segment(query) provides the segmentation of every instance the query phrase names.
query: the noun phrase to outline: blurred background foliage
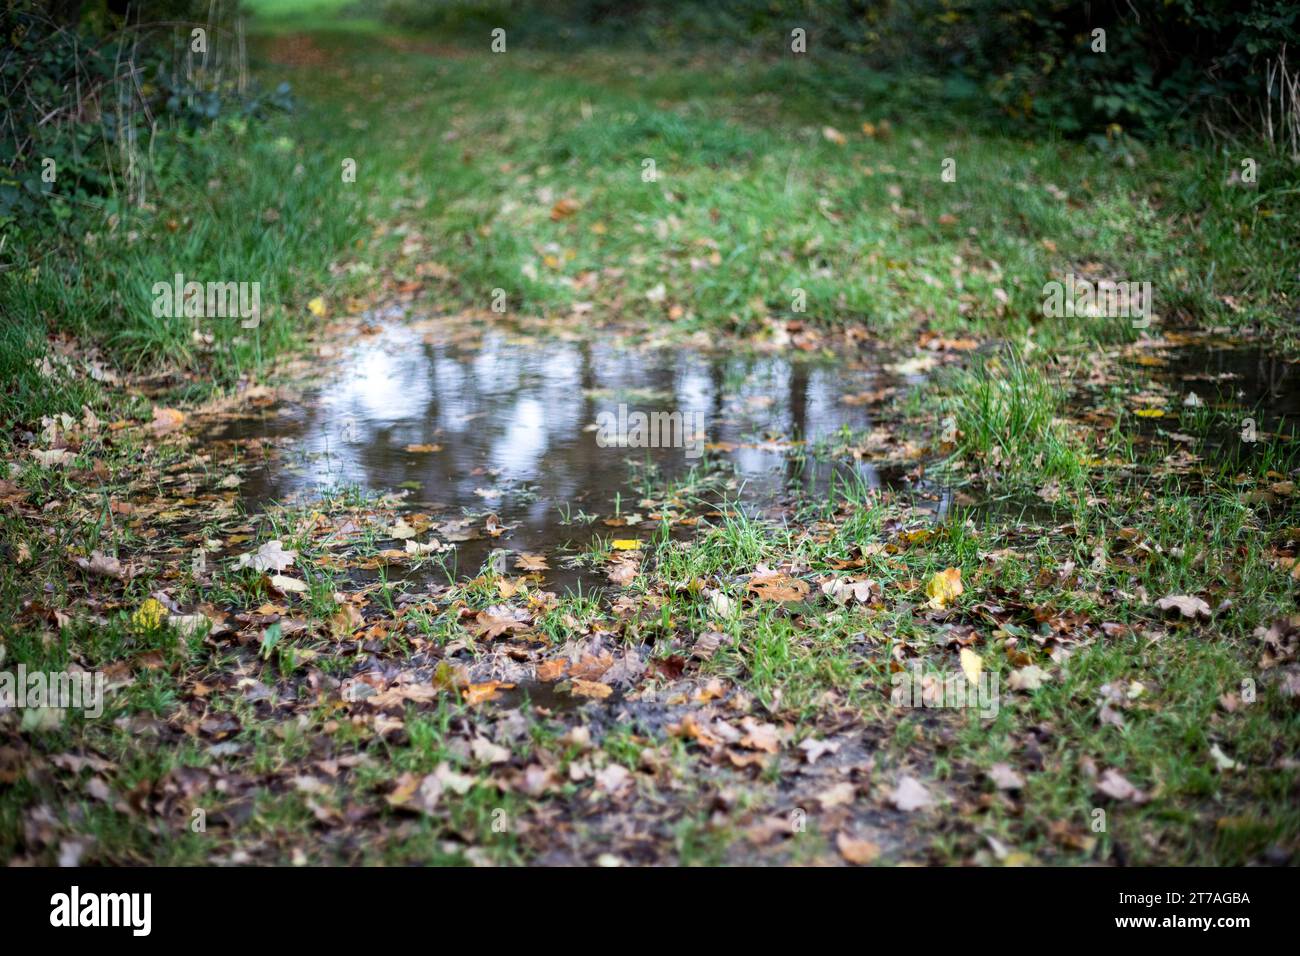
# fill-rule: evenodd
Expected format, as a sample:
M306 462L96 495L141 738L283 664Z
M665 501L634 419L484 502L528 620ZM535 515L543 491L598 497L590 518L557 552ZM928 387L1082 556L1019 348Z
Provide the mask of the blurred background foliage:
M850 56L877 70L897 73L900 83L919 76L940 81L949 93L977 96L1002 115L1072 136L1115 134L1196 136L1220 125L1266 132L1271 105L1274 135L1291 132L1296 119L1292 74L1300 57L1300 3L1295 0L1092 0L727 0L359 0L394 23L483 36L494 27L507 26L510 38L520 44L628 43L657 48L732 45L787 55L792 28L806 29L809 54ZM1094 52L1094 30L1105 30L1105 53Z
M190 133L223 120L247 120L270 108L289 106L287 87L262 94L249 78L235 0L154 0L141 4L112 0L1 0L0 21L0 229L20 225L39 228L68 225L77 205L119 210L147 205L170 166L183 161L184 151L174 148Z
M1300 160L1300 0L1092 0L659 0L355 0L354 7L401 26L439 33L446 39L486 44L490 30L504 25L513 47L599 45L685 51L724 47L775 57L791 57L791 30L804 29L809 56L829 67L807 78L833 99L888 84L896 99L941 100L971 116L1093 142L1103 149L1127 137L1193 142L1224 131L1262 136ZM287 88L259 92L247 75L239 0L0 0L0 230L24 217L46 224L68 218L71 202L141 207L174 153L167 146L198 127L291 106ZM46 202L52 185L42 179L45 160L53 160L66 202ZM192 50L194 26L207 29L206 52Z

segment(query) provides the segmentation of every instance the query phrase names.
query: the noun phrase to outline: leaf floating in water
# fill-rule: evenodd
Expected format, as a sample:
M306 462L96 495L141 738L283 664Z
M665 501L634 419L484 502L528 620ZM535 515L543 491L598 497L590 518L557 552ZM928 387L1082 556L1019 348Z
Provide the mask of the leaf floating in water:
M465 704L474 705L494 699L497 695L498 691L513 688L515 684L492 680L484 683L476 684L471 683L464 690Z

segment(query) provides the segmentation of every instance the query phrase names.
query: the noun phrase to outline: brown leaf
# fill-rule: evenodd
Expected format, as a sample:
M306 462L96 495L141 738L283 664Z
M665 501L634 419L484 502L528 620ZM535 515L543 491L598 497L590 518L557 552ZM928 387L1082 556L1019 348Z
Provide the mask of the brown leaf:
M495 698L498 690L514 688L515 684L493 680L478 684L471 683L464 690L465 703L472 706Z
M868 865L876 860L880 852L879 846L870 841L852 837L842 831L836 837L836 845L841 855L847 862L857 865Z
M548 682L557 680L565 674L569 663L566 658L556 658L540 663L536 669L536 678L541 681Z
M98 551L92 551L89 559L83 558L76 558L75 563L81 568L89 573L124 581L130 577L130 571L116 557L105 555Z
M810 589L808 583L780 572L755 575L749 582L748 590L763 599L784 602L799 601L806 597Z
M634 561L616 561L610 563L607 573L607 577L610 582L619 586L626 586L636 577L638 570L638 564Z
M478 613L475 619L477 633L487 639L494 639L509 633L527 630L532 618L526 611L502 605L496 605Z
M728 636L720 632L711 630L700 635L696 640L692 649L692 656L704 660L710 660L722 644L729 642Z
M572 693L576 696L585 697L599 700L609 697L613 691L612 686L596 681L577 679L572 679Z
M614 664L614 656L608 651L602 651L599 655L583 654L579 661L571 666L569 674L576 679L589 680L596 680L602 677Z
M154 406L152 410L153 417L148 427L154 435L161 436L177 430L185 422L185 416L183 412L173 408Z
M553 221L560 221L573 215L581 208L581 204L577 200L570 198L563 198L555 202L551 210L550 217Z
M760 723L749 717L745 717L740 724L747 734L740 739L740 745L750 749L764 751L768 753L777 753L779 749L779 740L777 728L769 723Z
M549 570L549 565L545 556L528 553L520 553L515 560L515 565L518 570L527 571L536 571Z
M1132 802L1138 804L1145 803L1149 798L1144 792L1137 788L1121 774L1112 768L1105 771L1095 786L1097 791L1115 800Z

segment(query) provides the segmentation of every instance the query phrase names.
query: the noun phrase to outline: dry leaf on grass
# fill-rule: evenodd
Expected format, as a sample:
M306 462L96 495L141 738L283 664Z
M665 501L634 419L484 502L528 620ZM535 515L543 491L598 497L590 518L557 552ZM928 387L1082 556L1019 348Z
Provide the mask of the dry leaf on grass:
M257 571L282 571L293 564L298 553L291 550L287 551L283 549L281 541L277 539L263 543L255 552L250 552L239 556L238 567L243 568L247 567Z
M880 851L879 846L871 841L852 837L841 831L836 837L836 845L841 855L847 862L857 865L867 865L873 862L878 858Z
M951 567L943 571L935 573L931 578L926 587L926 593L929 598L928 606L934 609L942 609L954 601L963 593L964 589L961 579L961 573L959 568Z
M772 572L754 575L749 582L748 590L761 599L783 602L799 601L806 597L810 589L808 583L780 572Z
M1171 595L1160 599L1156 603L1157 608L1165 613L1176 609L1182 617L1193 619L1200 617L1208 619L1212 616L1212 611L1209 605L1202 599L1196 596L1180 595Z

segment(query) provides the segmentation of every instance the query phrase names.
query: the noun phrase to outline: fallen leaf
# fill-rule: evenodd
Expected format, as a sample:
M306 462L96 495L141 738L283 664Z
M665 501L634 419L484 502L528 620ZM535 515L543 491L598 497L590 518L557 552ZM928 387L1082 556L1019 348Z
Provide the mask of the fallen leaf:
M779 749L779 740L777 728L769 723L761 723L750 717L742 719L741 726L747 733L740 739L740 745L749 749L763 751L769 753L777 753Z
M1165 612L1176 609L1182 617L1194 619L1198 617L1210 618L1213 614L1210 606L1202 599L1198 597L1185 595L1172 595L1159 599L1156 603L1157 608Z
M830 809L836 806L851 804L856 797L856 787L851 782L840 782L817 794L816 798L824 810Z
M273 575L269 577L269 583L277 590L284 594L293 593L308 593L309 587L305 582L300 579L282 575Z
M639 566L635 561L617 561L612 563L607 571L607 577L610 582L619 586L625 586L635 579Z
M494 699L499 690L514 688L514 684L494 680L478 684L472 683L465 687L463 692L466 705L474 705Z
M929 607L941 610L963 593L964 589L961 579L961 572L959 568L951 567L933 575L926 587L926 593L929 598Z
M187 638L195 635L203 628L209 626L209 620L204 614L198 614L184 615L172 614L168 616L167 621L168 625L176 629L181 636Z
M630 782L631 775L627 768L617 763L611 763L594 775L595 784L600 789L608 793L616 793Z
M558 221L572 216L581 208L581 204L577 200L570 198L562 198L553 204L550 214L552 221Z
M75 563L81 568L89 573L124 581L130 576L129 571L116 557L106 555L98 551L92 551L89 559L83 558L75 558Z
M297 555L296 551L287 551L283 549L281 541L277 539L262 544L256 551L240 555L238 562L238 567L243 568L247 567L259 572L271 570L278 571L284 570L293 564Z
M601 700L609 697L614 689L609 685L598 681L586 680L579 678L574 678L571 683L572 693L576 696Z
M889 799L894 806L905 812L911 812L932 806L934 800L924 786L910 776L903 776L890 794Z
M799 743L798 749L802 751L808 764L813 765L823 754L833 754L839 751L839 743L811 738L807 738Z
M476 629L479 635L489 640L520 631L527 630L532 618L526 611L504 605L495 605L477 614L475 618Z
M511 756L510 750L496 744L482 736L476 736L471 743L471 753L476 761L480 763L495 764L507 762Z
M75 459L75 454L65 449L52 449L50 450L31 450L32 457L43 467L63 467L72 463Z
M184 413L174 408L161 407L155 406L152 410L153 417L148 427L153 434L160 436L170 433L181 427L185 419Z
M536 669L536 679L546 682L554 681L563 676L568 667L568 660L564 658L557 658L540 663Z
M692 656L704 660L710 660L722 644L730 642L728 636L718 631L710 630L700 635L696 640L692 648Z
M1023 788L1025 780L1007 763L997 763L991 766L987 774L988 778L992 781L998 790L1018 790Z
M399 518L388 530L389 537L399 540L413 539L418 532L403 518Z
M1240 769L1241 765L1225 754L1217 743L1211 746L1210 755L1219 771L1230 771L1236 769Z
M870 602L874 594L879 594L879 585L875 582L870 580L856 581L840 578L834 578L821 584L821 591L838 604L843 604L851 600L865 605Z
M842 831L836 837L836 845L841 855L847 862L857 865L867 865L875 861L879 857L880 849L878 845L870 841L852 837Z
M1107 769L1098 781L1095 790L1115 800L1132 802L1138 804L1145 803L1148 799L1147 795L1135 786L1116 770L1112 769Z
M1035 665L1028 666L1014 670L1008 680L1008 684L1012 690L1038 690L1044 681L1050 679L1050 673Z
M749 582L748 590L763 599L781 602L790 602L799 601L806 597L810 589L807 582L779 572L755 575Z
M138 632L148 632L158 629L168 617L168 609L159 601L152 597L145 600L131 616L131 630Z

